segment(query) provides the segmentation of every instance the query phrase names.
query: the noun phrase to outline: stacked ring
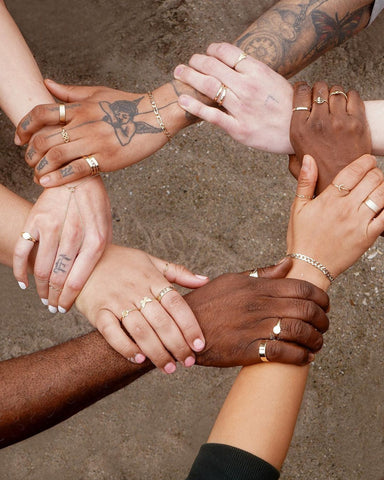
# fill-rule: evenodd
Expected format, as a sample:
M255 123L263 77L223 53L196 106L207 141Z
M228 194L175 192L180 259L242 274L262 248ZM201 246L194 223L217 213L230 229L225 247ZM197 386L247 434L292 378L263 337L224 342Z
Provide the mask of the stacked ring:
M161 299L168 293L174 290L175 290L173 286L166 286L160 291L156 298L157 299L159 303L161 303Z
M61 133L64 143L68 143L70 142L70 138L68 133L66 129L64 128L62 128L61 131Z
M99 164L94 156L88 156L84 157L88 164L91 169L91 173L90 174L91 176L95 176L99 174L100 172Z
M222 105L226 95L227 91L227 87L222 83L216 95L213 100L220 106Z

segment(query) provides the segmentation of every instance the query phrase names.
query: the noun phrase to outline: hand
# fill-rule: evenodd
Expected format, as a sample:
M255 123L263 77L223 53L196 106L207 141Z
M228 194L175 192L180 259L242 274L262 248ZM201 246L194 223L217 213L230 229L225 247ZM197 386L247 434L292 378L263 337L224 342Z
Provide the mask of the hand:
M199 351L205 347L204 337L194 315L181 295L174 290L168 292L158 301L159 292L170 286L170 281L192 289L205 284L209 278L193 274L184 267L163 261L141 251L112 245L108 247L78 298L76 302L77 307L100 332L111 346L122 355L134 363L142 363L147 357L166 373L173 373L176 369L175 359L189 367L195 363L194 351ZM152 299L147 303L140 303L145 298Z
M79 183L77 187L72 191L65 186L45 190L41 195L31 210L23 230L39 242L35 244L20 237L15 246L13 265L14 274L22 289L28 286L27 268L29 255L36 250L34 269L36 288L43 304L49 306L50 313L64 313L69 310L103 252L107 243L111 243L112 235L112 224L109 200L102 181L100 177L94 177Z
M373 156L365 155L356 160L342 170L328 187L316 199L310 200L314 193L317 177L317 169L315 161L311 156L305 154L297 188L297 194L300 198L296 197L292 207L287 237L287 252L292 253L300 253L312 258L324 265L335 278L358 260L361 255L372 245L384 228L384 190L383 173L376 166L376 161ZM320 286L329 287L329 282L324 274L311 265L299 260L295 260L294 265L299 263L301 272L309 272L306 278ZM371 199L377 207L379 214L376 213L364 203L367 198ZM313 280L315 274L318 281Z
M204 286L186 295L185 298L195 314L206 338L206 348L197 354L197 364L205 366L226 367L260 363L259 346L263 340L267 340L267 356L269 361L304 365L313 360L313 354L322 348L322 335L328 328L329 323L325 311L328 306L328 297L322 290L307 282L284 278L293 263L287 258L282 264L258 270L260 278L249 277L249 271L241 274L228 274L222 275ZM273 328L280 319L281 332L278 336L279 340L270 340Z
M208 106L191 96L183 95L179 96L179 105L190 113L220 127L233 138L243 144L263 150L278 153L287 153L292 152L289 136L289 126L291 118L292 104L292 87L284 78L262 63L249 56L232 69L242 51L238 48L226 43L210 45L207 51L207 55L193 55L189 62L189 66L179 65L175 70L174 74L175 78L189 85L209 98L214 99L222 83L228 88L223 103L224 111L216 107Z
M371 153L371 137L368 123L366 118L364 103L356 91L349 91L347 95L348 100L340 93L331 95L335 92L344 92L343 86L332 86L328 93L328 86L323 82L316 82L312 90L305 82L295 83L294 91L293 107L309 107L311 111L297 111L293 112L290 130L291 140L296 156L290 159L290 171L297 179L304 154L309 154L315 158L318 168L318 183L316 189L316 195L323 191L343 168L361 155ZM319 97L324 98L328 103L317 104L314 100Z
M65 144L62 134L62 126L59 121L59 104L37 106L21 120L16 131L15 142L20 145L29 142L25 158L28 164L35 169L35 176L43 187L58 186L88 176L91 169L83 156L94 156L102 172L120 169L142 160L159 149L167 142L167 138L160 127L147 94L133 94L104 87L66 86L47 80L46 85L53 95L66 103L66 123L64 127L69 136L70 141ZM176 115L175 110L185 113L177 106L175 93L171 85L167 84L154 92L154 97L163 121L172 135L171 121Z

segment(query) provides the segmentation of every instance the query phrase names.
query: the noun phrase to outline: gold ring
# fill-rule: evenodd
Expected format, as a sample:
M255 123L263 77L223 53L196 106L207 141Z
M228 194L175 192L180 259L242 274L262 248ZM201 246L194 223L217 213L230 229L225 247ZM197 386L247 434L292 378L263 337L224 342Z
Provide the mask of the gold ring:
M227 87L222 83L216 95L213 100L220 106L222 105L226 95L227 91Z
M90 175L93 176L98 175L100 172L99 165L95 157L93 156L88 156L84 157L88 164L91 169L91 171Z
M160 291L156 298L157 299L159 303L161 303L161 299L168 293L176 289L172 286L166 286Z
M312 102L318 104L319 104L319 105L324 103L328 103L328 101L320 96L319 96Z
M138 310L137 307L133 307L126 310L123 310L121 313L121 317L120 319L121 321L126 317L133 311Z
M140 311L144 309L147 303L149 303L153 301L154 300L148 297L144 297L141 301L140 299L139 305L140 303L140 307L139 309Z
M59 107L59 120L60 124L66 124L66 108L65 104L60 104Z
M243 60L247 58L248 55L245 52L241 52L241 53L238 58L233 67L233 69L236 69L237 65Z
M272 330L274 335L277 336L281 333L281 320L280 317L277 323L273 328L273 330Z
M303 199L307 199L311 200L315 197L313 196L309 196L295 193L297 194L294 195L298 198Z
M259 346L259 355L262 362L269 362L269 361L266 355L266 346L267 342L261 342Z
M375 213L378 214L382 209L372 200L368 197L364 202L365 205L371 210Z
M21 232L20 235L23 239L30 241L34 243L38 243L38 239L37 241L30 233L26 232Z
M339 192L346 191L344 192L350 193L350 189L349 189L343 184L331 184L339 190Z
M62 128L61 131L61 133L64 143L68 143L70 142L70 138L68 133L66 129L64 128Z
M256 268L248 275L251 277L257 278L259 277L258 273L258 269Z
M307 111L311 112L311 108L310 107L300 106L298 107L294 107L292 110L292 112L299 111Z
M332 92L329 94L329 98L330 97L334 95L343 95L345 98L347 102L348 100L348 98L345 92L338 90Z

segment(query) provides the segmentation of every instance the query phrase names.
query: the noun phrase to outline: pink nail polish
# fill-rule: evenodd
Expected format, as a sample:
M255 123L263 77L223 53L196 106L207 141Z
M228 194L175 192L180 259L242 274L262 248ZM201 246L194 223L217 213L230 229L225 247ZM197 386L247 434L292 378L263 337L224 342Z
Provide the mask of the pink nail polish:
M186 358L184 362L185 367L190 367L194 365L195 363L195 358L191 356L190 356Z
M175 78L180 78L181 74L183 73L184 67L181 65L180 65L175 68L174 73Z
M46 186L50 181L50 177L49 176L45 176L40 179L40 183L42 186Z
M176 365L170 362L164 367L164 371L169 374L171 374L175 372L176 370Z
M205 280L209 278L207 276L195 274L195 277L199 279Z
M146 359L145 355L141 354L136 354L134 358L136 363L139 364L143 363Z
M195 350L197 351L201 351L204 348L205 344L201 339L197 339L193 341L193 345Z

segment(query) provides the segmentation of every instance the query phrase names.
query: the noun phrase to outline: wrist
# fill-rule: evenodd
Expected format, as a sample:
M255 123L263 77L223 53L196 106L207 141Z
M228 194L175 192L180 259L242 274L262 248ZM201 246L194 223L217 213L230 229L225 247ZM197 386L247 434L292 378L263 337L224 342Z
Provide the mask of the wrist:
M287 276L287 278L292 278L300 280L304 280L309 282L325 291L330 287L331 282L319 269L312 265L300 260L296 259L292 259L292 267Z

